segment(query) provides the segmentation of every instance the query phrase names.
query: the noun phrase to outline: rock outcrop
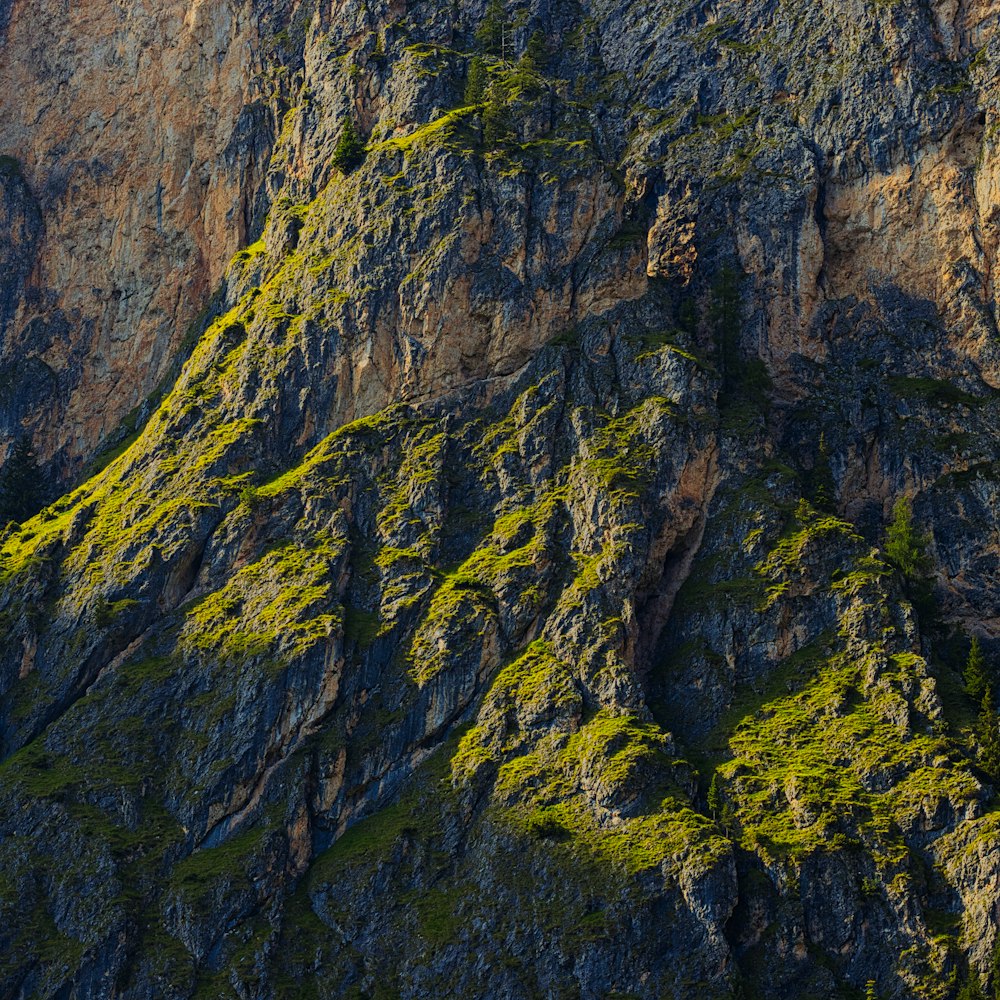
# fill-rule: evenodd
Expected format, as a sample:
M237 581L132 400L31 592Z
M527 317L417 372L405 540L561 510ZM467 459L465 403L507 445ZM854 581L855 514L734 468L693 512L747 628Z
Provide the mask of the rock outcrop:
M128 9L110 1L77 6L16 2L6 17L0 75L0 152L22 180L24 198L34 219L27 239L20 218L2 218L4 243L12 242L23 274L5 290L0 330L4 417L0 433L9 440L29 431L58 479L79 474L82 464L115 437L125 419L132 429L145 403L174 365L186 334L221 281L227 260L262 224L260 190L283 92L274 81L275 34L294 14L268 4L176 2ZM29 395L20 386L29 379L37 385Z
M30 432L55 477L73 481L60 499L0 539L0 994L13 997L801 997L968 998L997 987L996 916L1000 900L991 715L961 673L971 635L1000 657L997 257L997 7L987 3L630 3L625 0L449 6L426 2L240 3L123 10L96 1L84 11L0 4L0 78L20 100L0 99L1 162L0 433Z

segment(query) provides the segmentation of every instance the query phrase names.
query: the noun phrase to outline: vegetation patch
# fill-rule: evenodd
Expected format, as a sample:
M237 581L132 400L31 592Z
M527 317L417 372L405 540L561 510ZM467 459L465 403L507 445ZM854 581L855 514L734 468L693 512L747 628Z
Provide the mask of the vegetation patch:
M307 549L291 542L267 553L258 561L236 573L222 589L209 595L188 613L181 639L182 649L217 655L230 662L269 657L286 661L296 659L318 644L328 641L342 622L341 610L332 592L335 567L344 549L344 540L316 538L317 544Z

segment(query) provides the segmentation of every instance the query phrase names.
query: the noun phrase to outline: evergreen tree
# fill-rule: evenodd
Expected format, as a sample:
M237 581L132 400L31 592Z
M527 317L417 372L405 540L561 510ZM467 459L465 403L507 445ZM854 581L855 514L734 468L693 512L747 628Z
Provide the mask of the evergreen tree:
M485 62L481 56L475 56L469 66L465 94L465 102L467 106L481 104L486 96L488 80L488 75Z
M893 509L893 519L888 528L885 548L886 556L906 580L913 582L924 580L930 572L930 560L926 553L927 536L917 531L913 523L911 499L902 496L896 502Z
M484 140L487 147L492 150L496 149L501 143L509 139L513 132L513 121L506 89L498 83L494 82L489 89L483 115Z
M886 557L901 576L906 592L924 627L932 625L936 617L936 609L930 575L932 564L926 550L929 539L927 535L918 531L913 521L911 500L907 497L900 497L893 507L893 518L887 530L885 548Z
M978 636L973 636L963 674L967 692L976 702L981 702L990 684L990 676Z
M995 1000L1000 1000L1000 939L997 939L994 945L991 962L990 979L992 986L992 992Z
M543 72L548 61L548 53L546 37L542 30L538 29L530 36L525 53L521 61L522 67L530 72L539 73Z
M980 751L980 764L994 781L1000 780L1000 728L994 702L992 687L987 686L982 699L976 734L978 739Z
M816 508L825 511L834 511L836 498L836 487L831 465L830 454L825 438L825 433L821 433L817 454L811 476L813 501Z
M682 300L678 310L678 325L682 331L690 335L696 334L698 329L699 321L698 309L696 301L693 297L687 297Z
M718 784L718 773L714 772L712 777L707 796L707 801L708 807L713 819L719 820L721 809L721 797Z
M345 175L353 171L363 162L365 155L365 148L352 119L348 117L345 121L341 134L333 154L332 161L335 168Z
M476 40L486 53L496 55L505 55L505 36L506 30L505 15L502 0L489 0L483 21L475 34Z
M38 512L44 504L45 498L44 477L35 457L30 440L26 437L18 441L0 470L0 527L11 521L23 522Z
M956 1000L986 1000L986 997L975 973L973 972L959 990L957 996Z
M720 353L724 384L727 396L738 394L745 371L745 364L740 350L741 306L739 279L735 270L727 266L722 268L712 286L712 297L709 318L715 330Z

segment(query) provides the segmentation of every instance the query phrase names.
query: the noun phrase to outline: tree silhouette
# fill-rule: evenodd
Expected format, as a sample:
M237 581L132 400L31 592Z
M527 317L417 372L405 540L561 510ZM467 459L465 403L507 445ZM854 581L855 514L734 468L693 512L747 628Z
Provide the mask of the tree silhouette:
M465 98L466 105L478 105L484 101L488 82L488 75L485 62L481 56L476 56L471 61L468 72L466 85Z
M17 442L0 470L0 526L12 521L23 522L38 512L45 503L45 479L34 454L30 439L23 437Z
M836 486L831 464L830 452L826 442L825 433L821 433L816 457L811 476L811 480L814 505L820 510L834 512L836 505Z
M980 753L980 764L994 781L1000 780L1000 726L995 708L993 692L991 687L987 686L982 699L976 734L979 743Z
M896 502L893 509L893 519L888 528L885 549L887 557L907 581L916 582L925 579L930 571L931 563L926 551L927 536L917 531L913 523L912 504L908 497L900 497Z
M978 636L973 636L963 674L967 692L975 701L980 702L990 685L991 681L985 657Z
M358 167L363 162L365 155L365 147L352 119L348 117L345 121L332 158L333 166L343 174L348 174Z
M505 56L505 36L506 28L504 7L501 0L489 0L483 21L475 34L476 40L488 54Z

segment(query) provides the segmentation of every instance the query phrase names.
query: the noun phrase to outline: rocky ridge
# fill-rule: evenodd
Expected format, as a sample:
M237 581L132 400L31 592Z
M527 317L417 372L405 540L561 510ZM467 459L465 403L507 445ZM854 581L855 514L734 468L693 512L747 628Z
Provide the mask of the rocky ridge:
M54 104L48 71L0 114L3 147L32 153L0 167L7 264L0 304L8 371L5 426L38 426L38 448L70 472L127 433L138 402L136 439L38 516L0 538L0 797L0 992L16 997L861 996L948 998L994 988L998 863L994 784L960 675L969 633L996 640L997 301L996 5L536 2L519 7L425 3L241 4L131 12L95 3L95 34L118 56ZM114 206L140 205L117 244L96 221L102 181L52 186L75 154L56 148L84 102L113 107L166 23L176 46L155 52L170 114L93 125L117 167ZM23 74L34 23L51 24L63 67L83 60L56 7L12 5L0 73ZM884 529L900 496L910 496L933 568L932 589L887 558ZM131 268L138 283L111 320L84 295L94 265L110 288ZM344 176L333 163L348 118L366 138L364 164ZM193 316L209 304L176 382L156 397ZM478 56L491 87L470 101L467 82ZM144 176L163 148L174 168ZM53 407L81 418L40 426ZM186 170L206 163L200 189Z

